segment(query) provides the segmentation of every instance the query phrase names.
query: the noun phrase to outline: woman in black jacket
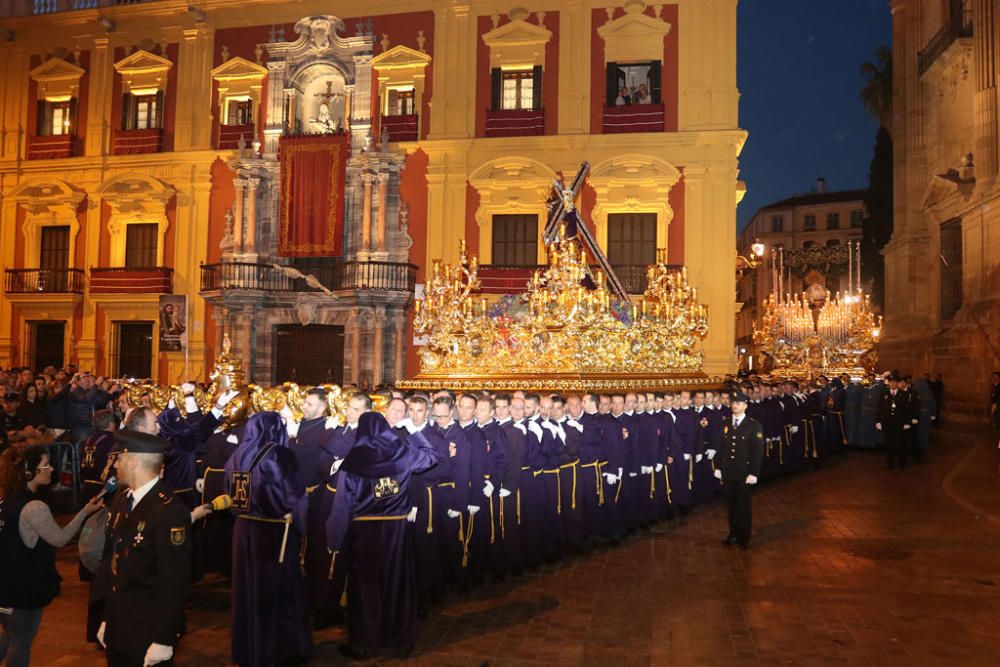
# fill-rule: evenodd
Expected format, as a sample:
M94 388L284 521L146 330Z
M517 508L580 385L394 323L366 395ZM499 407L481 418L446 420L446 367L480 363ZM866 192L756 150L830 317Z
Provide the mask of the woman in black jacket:
M104 506L100 498L92 500L63 528L55 522L48 504L38 494L52 482L52 468L46 448L37 446L15 445L0 455L0 625L4 629L0 639L0 663L6 658L6 667L27 667L30 662L31 645L40 625L43 610L60 592L60 577L56 569L56 549L65 545L78 533L87 517Z
M46 424L45 399L39 396L37 388L34 384L26 386L22 391L18 412L23 421L26 425L30 425L36 428Z

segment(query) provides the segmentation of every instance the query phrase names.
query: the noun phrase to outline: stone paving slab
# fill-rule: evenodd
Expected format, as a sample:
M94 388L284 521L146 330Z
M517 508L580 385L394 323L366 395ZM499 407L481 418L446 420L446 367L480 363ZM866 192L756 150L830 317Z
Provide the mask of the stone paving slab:
M500 584L489 585L467 598L451 598L426 621L416 654L407 664L447 667L566 665L652 666L777 665L827 666L878 665L1000 665L1000 509L996 444L984 433L938 432L928 461L903 471L888 471L881 453L855 452L815 473L784 480L759 490L754 499L755 540L749 552L721 547L726 515L719 504L700 508L682 523L669 522L614 548L603 548ZM72 667L101 664L103 654L83 641L87 587L77 581L73 550L62 552L63 595L46 611L32 664ZM214 580L197 585L190 603L187 634L179 648L176 664L202 667L229 664L229 594L224 582ZM343 631L336 627L316 633L317 650L311 665L345 665L337 650Z

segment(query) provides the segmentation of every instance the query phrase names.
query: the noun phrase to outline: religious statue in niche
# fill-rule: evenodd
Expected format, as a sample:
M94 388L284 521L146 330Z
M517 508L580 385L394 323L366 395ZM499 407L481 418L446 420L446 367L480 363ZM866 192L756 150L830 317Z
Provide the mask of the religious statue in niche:
M320 133L330 133L336 130L335 124L330 112L329 105L324 102L319 105L317 116L310 120L310 131Z

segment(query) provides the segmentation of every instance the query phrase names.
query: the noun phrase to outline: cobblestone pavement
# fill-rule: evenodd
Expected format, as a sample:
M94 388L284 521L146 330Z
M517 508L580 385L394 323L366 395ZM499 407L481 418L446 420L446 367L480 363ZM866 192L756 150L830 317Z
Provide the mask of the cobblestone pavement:
M929 665L1000 665L1000 501L995 435L952 431L937 435L929 461L902 471L886 471L883 455L857 451L819 471L763 487L754 498L755 539L748 553L723 547L725 513L719 503L698 509L682 525L672 522L614 548L605 548L476 592L469 598L451 598L427 621L412 664L433 665ZM103 656L84 640L86 586L77 582L73 550L62 553L63 594L45 613L32 664L55 666L100 665ZM188 614L189 631L177 655L179 665L226 665L229 657L228 589L219 580L196 587ZM316 633L317 651L310 665L344 664L337 651L343 632L336 628Z

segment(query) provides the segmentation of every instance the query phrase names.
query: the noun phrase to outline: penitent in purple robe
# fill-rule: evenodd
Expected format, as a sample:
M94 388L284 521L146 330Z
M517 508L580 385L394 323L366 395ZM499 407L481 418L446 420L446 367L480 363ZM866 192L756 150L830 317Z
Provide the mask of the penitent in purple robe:
M409 489L412 475L436 465L439 454L420 432L412 433L407 440L400 439L380 414L369 412L360 417L355 444L341 466L337 489L337 499L327 527L328 547L339 554L347 539L351 539L348 581L348 635L351 646L355 651L375 657L384 646L406 654L414 647L417 637L417 586L412 536L405 521L411 508Z
M306 597L299 563L300 539L305 517L305 488L300 476L295 455L287 446L287 435L280 415L274 411L254 414L247 422L240 445L225 466L226 483L233 498L232 512L237 516L233 537L232 626L232 655L234 664L252 666L267 666L286 659L309 655L312 651L312 638L307 618Z

